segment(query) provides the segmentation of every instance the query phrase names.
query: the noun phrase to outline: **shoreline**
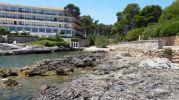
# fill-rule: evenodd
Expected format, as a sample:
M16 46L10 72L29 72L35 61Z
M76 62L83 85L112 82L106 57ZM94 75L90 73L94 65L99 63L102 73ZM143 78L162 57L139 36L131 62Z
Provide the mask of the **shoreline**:
M50 60L44 60L33 64L25 68L19 69L17 74L19 75L19 72L27 77L42 76L42 77L47 75L50 76L49 72L54 72L51 74L55 74L61 76L65 76L69 73L73 73L74 69L83 68L92 68L95 70L90 73L84 74L79 77L75 78L68 82L63 82L55 86L50 84L45 85L37 94L29 98L29 100L50 100L57 99L72 100L77 99L75 100L88 99L98 100L119 99L125 99L130 100L135 99L140 100L151 99L149 98L167 100L173 98L178 98L177 95L179 91L176 87L179 86L178 80L179 74L179 65L173 63L167 59L163 57L163 50L150 50L138 49L127 47L117 48L112 49L108 48L108 51L101 51L98 49L93 49L89 54L85 54L76 56L71 56L60 59ZM8 71L13 72L14 71Z
M18 77L16 76L25 77L46 76L57 75L62 76L66 76L72 73L74 73L74 70L77 70L81 68L92 68L102 61L103 60L99 60L102 59L105 54L104 52L98 52L94 53L89 53L78 55L67 56L64 58L54 59L52 60L48 59L36 62L33 64L25 66L21 68L11 69L13 68L0 68L0 78L8 78L13 76Z
M37 46L21 46L10 44L5 43L1 43L0 48L0 56L15 55L31 54L37 54L50 53L64 51L73 51L82 50L80 49L71 48L61 47L56 47L58 46L53 47Z
M70 82L65 82L61 84L47 88L41 91L36 95L28 99L31 100L51 100L55 99L72 100L81 100L85 99L100 100L110 100L108 99L117 100L122 99L127 100L131 100L135 99L135 100L158 99L166 100L171 99L177 99L178 97L179 90L175 87L179 86L178 80L179 74L178 65L173 65L168 59L160 57L154 54L149 56L146 52L142 52L142 50L130 48L122 48L124 49L111 51L105 56L107 57L105 61L94 67L95 71L93 72L74 79Z

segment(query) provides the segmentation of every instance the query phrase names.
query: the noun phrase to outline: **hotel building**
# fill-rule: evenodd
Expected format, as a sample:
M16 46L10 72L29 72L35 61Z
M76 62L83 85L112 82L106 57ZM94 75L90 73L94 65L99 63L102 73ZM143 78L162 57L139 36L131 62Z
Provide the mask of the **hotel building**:
M64 36L71 37L77 35L82 35L81 27L80 22L77 18L71 17L69 14L65 13L64 9L51 7L42 7L28 6L16 5L10 4L0 3L0 26L5 26L8 30L9 31L16 31L14 32L23 31L27 31L31 33L32 35L45 36L53 36L57 34L55 33L59 33L61 32L65 33Z

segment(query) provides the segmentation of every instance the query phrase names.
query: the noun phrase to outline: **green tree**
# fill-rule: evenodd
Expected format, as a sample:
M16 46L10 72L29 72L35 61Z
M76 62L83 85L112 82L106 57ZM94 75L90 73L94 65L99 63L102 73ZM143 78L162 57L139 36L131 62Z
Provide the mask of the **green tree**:
M153 24L152 24L147 27L144 31L143 33L144 39L148 39L152 37L156 37L160 36L160 33L161 25L157 23Z
M124 12L119 12L115 15L117 16L117 20L120 21L122 17L123 13Z
M116 14L118 19L118 20L113 27L115 28L112 28L112 32L113 34L117 31L118 34L125 34L131 29L135 26L135 16L139 15L140 11L140 8L138 4L132 3L134 4L128 4L126 8L125 8L123 12L119 12Z
M163 26L160 31L160 36L175 36L179 31L179 21L174 21L170 23L168 23L164 25Z
M109 38L111 34L112 26L113 25L106 25L101 23L97 25L98 27L98 34L101 35L105 36Z
M173 4L165 9L164 12L163 12L161 17L160 20L161 23L172 19L175 18L179 17L179 0L175 0L177 1L173 2Z
M85 31L86 36L88 36L92 34L93 32L94 34L95 26L95 25L92 18L90 17L92 16L86 15L80 17L80 19L82 23L84 33Z
M66 10L64 11L70 14L74 17L78 17L77 18L79 17L81 13L80 12L80 8L73 4L69 4L63 8Z
M127 33L129 34L126 35L126 39L129 41L133 41L138 39L140 34L141 35L142 35L144 30L144 28L136 28L138 29L133 29Z
M162 14L162 10L160 6L158 5L148 5L144 7L141 12L141 17L142 15L145 19L147 24L148 23L157 23L159 18L160 18L161 14Z

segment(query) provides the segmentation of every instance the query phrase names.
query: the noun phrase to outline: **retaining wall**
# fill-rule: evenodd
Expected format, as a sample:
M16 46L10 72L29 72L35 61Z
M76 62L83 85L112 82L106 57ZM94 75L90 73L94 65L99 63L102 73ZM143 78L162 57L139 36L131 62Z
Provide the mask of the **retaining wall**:
M179 46L179 36L170 36L166 37L157 37L152 39L162 41L163 45L166 46Z
M12 36L8 36L8 43L13 43L11 42L16 41L18 43L27 43L28 42L40 40L40 38L36 37L20 37Z
M115 48L128 47L138 49L145 49L149 50L162 49L163 47L163 45L161 41L153 40L148 41L150 40L145 41L147 40L143 41L138 41L128 42L124 42L118 43L115 47Z

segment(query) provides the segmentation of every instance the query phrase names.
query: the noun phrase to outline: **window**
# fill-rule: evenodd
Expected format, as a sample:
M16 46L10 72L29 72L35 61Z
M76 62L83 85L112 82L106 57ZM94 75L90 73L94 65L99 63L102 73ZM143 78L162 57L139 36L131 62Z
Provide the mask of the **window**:
M27 27L25 27L24 30L29 31L31 31L31 28Z
M46 29L46 33L52 33L52 29Z
M59 25L60 29L62 26L60 23Z
M17 27L17 31L22 31L23 29L23 27Z
M0 6L0 10L3 10L3 6Z
M16 27L10 26L9 29L9 31L16 31Z
M53 29L53 33L58 33L58 29Z
M39 32L45 32L45 29L43 28L39 28Z
M32 28L32 32L38 32L38 28Z
M0 20L0 24L4 23L2 22L4 21Z

